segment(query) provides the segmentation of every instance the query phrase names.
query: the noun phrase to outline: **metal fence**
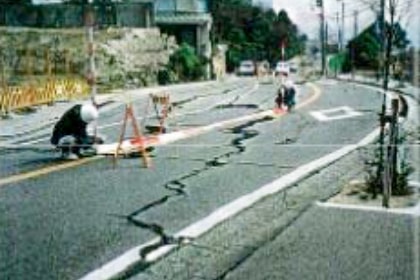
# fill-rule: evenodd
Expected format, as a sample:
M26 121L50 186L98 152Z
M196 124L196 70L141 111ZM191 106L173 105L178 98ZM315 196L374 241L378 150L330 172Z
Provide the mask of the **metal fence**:
M15 110L21 109L27 107L45 104L52 104L57 101L70 100L88 96L89 88L85 80L75 78L59 79L53 78L45 82L20 86L4 86L0 87L0 116L4 116Z

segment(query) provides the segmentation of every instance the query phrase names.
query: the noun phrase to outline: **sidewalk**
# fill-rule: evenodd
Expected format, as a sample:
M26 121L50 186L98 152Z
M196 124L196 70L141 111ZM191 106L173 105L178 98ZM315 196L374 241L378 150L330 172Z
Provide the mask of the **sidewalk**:
M410 84L406 82L405 81L402 85L399 81L391 80L390 80L388 86L390 90L396 91L401 93L414 99L420 104L420 88L417 88ZM355 82L371 85L382 87L382 80L378 80L374 78L365 77L356 75L352 78L351 74L342 74L337 77L337 79L350 82L354 81Z
M420 182L420 170L417 169L420 165L420 151L418 146L420 143L420 88L415 87L405 81L402 88L399 81L391 80L389 82L389 90L400 93L404 96L408 106L408 114L406 119L403 124L405 131L411 133L413 138L411 142L408 143L410 151L408 153L411 157L411 165L417 170L410 176L409 180ZM339 75L337 80L342 80L350 82L354 82L374 86L382 87L382 81L378 81L373 78L368 78L356 75L353 79L349 73L345 75Z
M89 102L89 96L84 99L65 102L64 101L60 101L51 106L44 105L40 106L34 106L30 111L23 113L12 113L8 118L0 119L0 145L5 145L13 138L38 132L53 125L62 115L66 110L79 103ZM96 99L101 111L108 110L120 106L129 100L133 100L142 96L159 92L184 88L192 85L192 83L180 84L164 86L159 86L136 89L119 90L106 94L97 94ZM195 85L203 85L215 83L215 81L196 82Z

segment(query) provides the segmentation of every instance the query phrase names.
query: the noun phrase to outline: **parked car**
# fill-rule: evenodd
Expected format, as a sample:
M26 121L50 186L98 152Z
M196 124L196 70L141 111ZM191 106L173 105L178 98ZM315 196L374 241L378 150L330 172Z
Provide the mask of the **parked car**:
M238 75L254 75L256 72L256 68L254 62L250 60L246 60L241 62L239 67L238 70Z
M275 70L274 71L275 75L281 75L279 74L288 75L290 74L290 66L288 62L280 61L276 64Z

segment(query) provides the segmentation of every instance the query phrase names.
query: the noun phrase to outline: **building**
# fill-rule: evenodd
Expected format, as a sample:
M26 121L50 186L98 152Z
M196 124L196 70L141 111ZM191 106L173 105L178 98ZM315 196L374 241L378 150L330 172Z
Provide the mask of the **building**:
M47 2L43 1L42 5L18 4L0 4L0 26L19 27L54 28L72 28L83 27L85 24L85 15L87 11L87 6L78 4L68 4ZM155 26L154 19L154 10L153 6L154 0L138 0L122 3L95 3L93 11L94 13L95 25L99 27L115 26L122 27L132 27L149 28Z
M210 59L212 48L210 38L210 32L212 24L212 18L209 12L209 0L155 0L155 23L163 33L166 33L175 37L178 43L187 43L193 47L194 47L198 54ZM207 76L210 77L210 67L208 65Z

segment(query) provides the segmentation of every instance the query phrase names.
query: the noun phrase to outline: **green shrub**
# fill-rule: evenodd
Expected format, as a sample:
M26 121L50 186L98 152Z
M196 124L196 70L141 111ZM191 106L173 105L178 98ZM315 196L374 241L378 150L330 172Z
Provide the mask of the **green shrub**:
M383 192L383 178L378 176L378 169L381 163L380 160L380 146L377 144L374 150L364 150L363 155L364 153L365 158L364 162L366 177L365 175L365 179L367 186L367 192L374 195L379 194ZM400 158L399 165L399 169L397 166L396 175L396 186L391 190L391 194L396 196L401 195L407 195L411 193L411 189L408 185L408 178L410 174L414 171L413 167L410 165L405 155L405 151L398 149L397 152ZM398 138L398 144L403 144L406 140L406 136L403 135ZM386 144L384 147L384 161L386 160ZM383 162L384 167L387 165Z
M169 74L172 70L178 76L179 80L183 82L188 81L196 81L204 78L205 72L205 67L208 62L203 58L198 56L195 51L193 47L184 42L180 47L170 58L169 66L167 70Z

